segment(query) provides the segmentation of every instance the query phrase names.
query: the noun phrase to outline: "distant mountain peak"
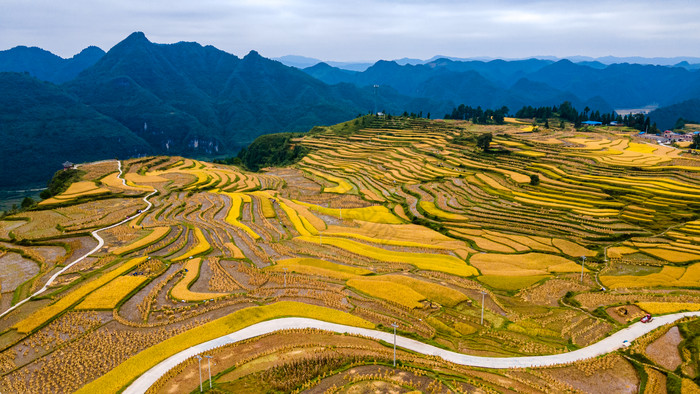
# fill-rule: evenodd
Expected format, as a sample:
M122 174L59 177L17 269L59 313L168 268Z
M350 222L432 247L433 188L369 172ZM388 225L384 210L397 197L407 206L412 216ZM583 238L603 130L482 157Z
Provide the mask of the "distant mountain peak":
M150 42L147 38L143 32L138 31L130 34L127 38L123 40L123 42L132 41L141 41Z
M257 51L253 50L252 50L243 58L246 59L253 59L262 58L262 57Z

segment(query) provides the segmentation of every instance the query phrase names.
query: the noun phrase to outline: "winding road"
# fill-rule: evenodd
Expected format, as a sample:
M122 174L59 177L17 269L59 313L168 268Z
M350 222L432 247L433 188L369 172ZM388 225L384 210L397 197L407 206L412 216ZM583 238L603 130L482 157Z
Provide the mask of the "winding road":
M155 188L151 193L144 197L143 201L147 203L147 207L139 213L133 216L127 218L115 224L92 231L91 234L99 243L91 250L71 263L67 265L50 277L43 287L25 299L20 301L19 302L0 314L0 319L26 302L46 291L55 279L73 266L101 249L104 245L104 239L98 235L99 232L113 228L132 220L148 211L153 205L148 199L158 191ZM126 181L123 177L121 161L117 161L119 173L118 177L122 179L122 184L127 187Z
M686 312L655 317L651 323L636 323L592 345L567 353L543 356L513 357L484 357L467 355L442 349L408 338L396 336L396 346L426 355L438 356L450 362L462 365L497 369L554 366L584 360L609 353L625 346L626 341L630 342L660 327L686 317L700 317L700 312ZM368 337L393 343L395 337L391 333L325 322L307 318L281 318L258 323L237 331L189 348L170 357L148 370L123 391L124 394L143 393L168 371L189 358L222 346L281 330L311 328Z

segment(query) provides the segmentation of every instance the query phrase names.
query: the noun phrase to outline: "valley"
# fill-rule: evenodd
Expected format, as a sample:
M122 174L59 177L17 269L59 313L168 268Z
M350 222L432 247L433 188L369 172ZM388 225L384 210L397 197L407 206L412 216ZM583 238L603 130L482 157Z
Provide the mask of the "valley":
M532 119L507 119L505 125L477 125L467 121L367 115L344 123L315 127L286 141L304 153L288 165L249 172L238 167L177 156L152 156L79 165L80 180L30 209L0 220L0 263L7 268L0 277L0 392L119 392L158 363L188 348L275 319L295 316L389 333L468 356L499 357L563 355L597 343L649 314L656 316L700 309L700 158L679 149L647 143L633 128L606 126L574 129L570 123L552 119L550 129ZM157 379L148 393L190 392L199 390L199 371L212 392L360 392L367 390L402 392L657 392L661 389L699 390L698 318L686 318L651 331L624 348L595 358L546 367L502 368L461 365L399 347L395 356L390 341L307 328L276 330L209 350L212 379L207 383L207 360L188 357ZM489 135L485 148L477 146Z

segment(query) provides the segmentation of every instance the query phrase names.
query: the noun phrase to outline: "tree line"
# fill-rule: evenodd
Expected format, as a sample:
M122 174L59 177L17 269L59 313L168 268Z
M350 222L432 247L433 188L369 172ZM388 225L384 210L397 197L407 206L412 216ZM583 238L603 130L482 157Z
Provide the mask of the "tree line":
M450 114L445 114L444 119L469 120L473 123L478 124L503 124L505 123L504 119L507 115L509 111L509 107L504 106L497 110L489 109L484 110L479 105L476 109L464 104L462 104L454 108Z

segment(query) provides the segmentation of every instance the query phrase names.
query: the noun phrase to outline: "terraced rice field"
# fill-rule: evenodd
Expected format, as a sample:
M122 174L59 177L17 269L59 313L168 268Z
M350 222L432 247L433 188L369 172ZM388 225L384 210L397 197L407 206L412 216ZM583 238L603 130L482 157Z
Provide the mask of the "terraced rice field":
M235 167L176 157L146 157L122 162L123 176L114 172L115 163L88 170L90 176L37 209L0 221L0 262L19 257L33 268L3 281L0 305L4 311L32 289L39 289L58 268L94 246L85 233L125 220L124 224L101 233L106 243L94 254L57 277L47 291L0 319L0 391L41 392L42 384L54 391L92 390L97 387L117 391L151 365L191 344L244 327L247 323L283 316L308 316L386 330L394 323L401 334L454 350L479 355L511 356L559 353L600 340L623 327L627 318L608 315L628 304L655 314L700 309L700 253L700 177L698 160L671 149L644 144L632 131L602 129L581 135L571 128L532 132L530 120L512 120L504 127L479 126L459 121L365 117L352 132L339 132L343 126L322 127L293 141L311 150L305 158L292 166L251 173ZM566 373L550 368L492 373L416 358L404 368L415 368L427 361L433 370L456 368L451 375L464 390L565 391L584 387L561 384ZM494 132L494 144L512 153L484 152L455 138L466 133ZM255 365L288 365L268 359L237 361L243 379L254 386L265 380ZM613 366L635 369L623 358L565 367L605 373ZM293 388L333 387L339 374L335 368L323 378L314 375ZM162 386L180 384L180 391L196 390L181 374L194 373L186 364L167 376ZM364 344L355 354L378 356L382 368L390 368L382 349ZM51 261L32 249L63 248L66 254ZM89 342L106 362L97 362L84 350ZM314 354L321 344L312 344L295 354ZM435 388L453 384L435 374ZM148 211L142 198L155 189ZM292 351L274 348L260 357ZM240 380L217 387L244 387ZM370 362L358 359L354 365L365 368ZM539 176L539 185L530 184L532 175ZM625 377L632 386L642 380Z

